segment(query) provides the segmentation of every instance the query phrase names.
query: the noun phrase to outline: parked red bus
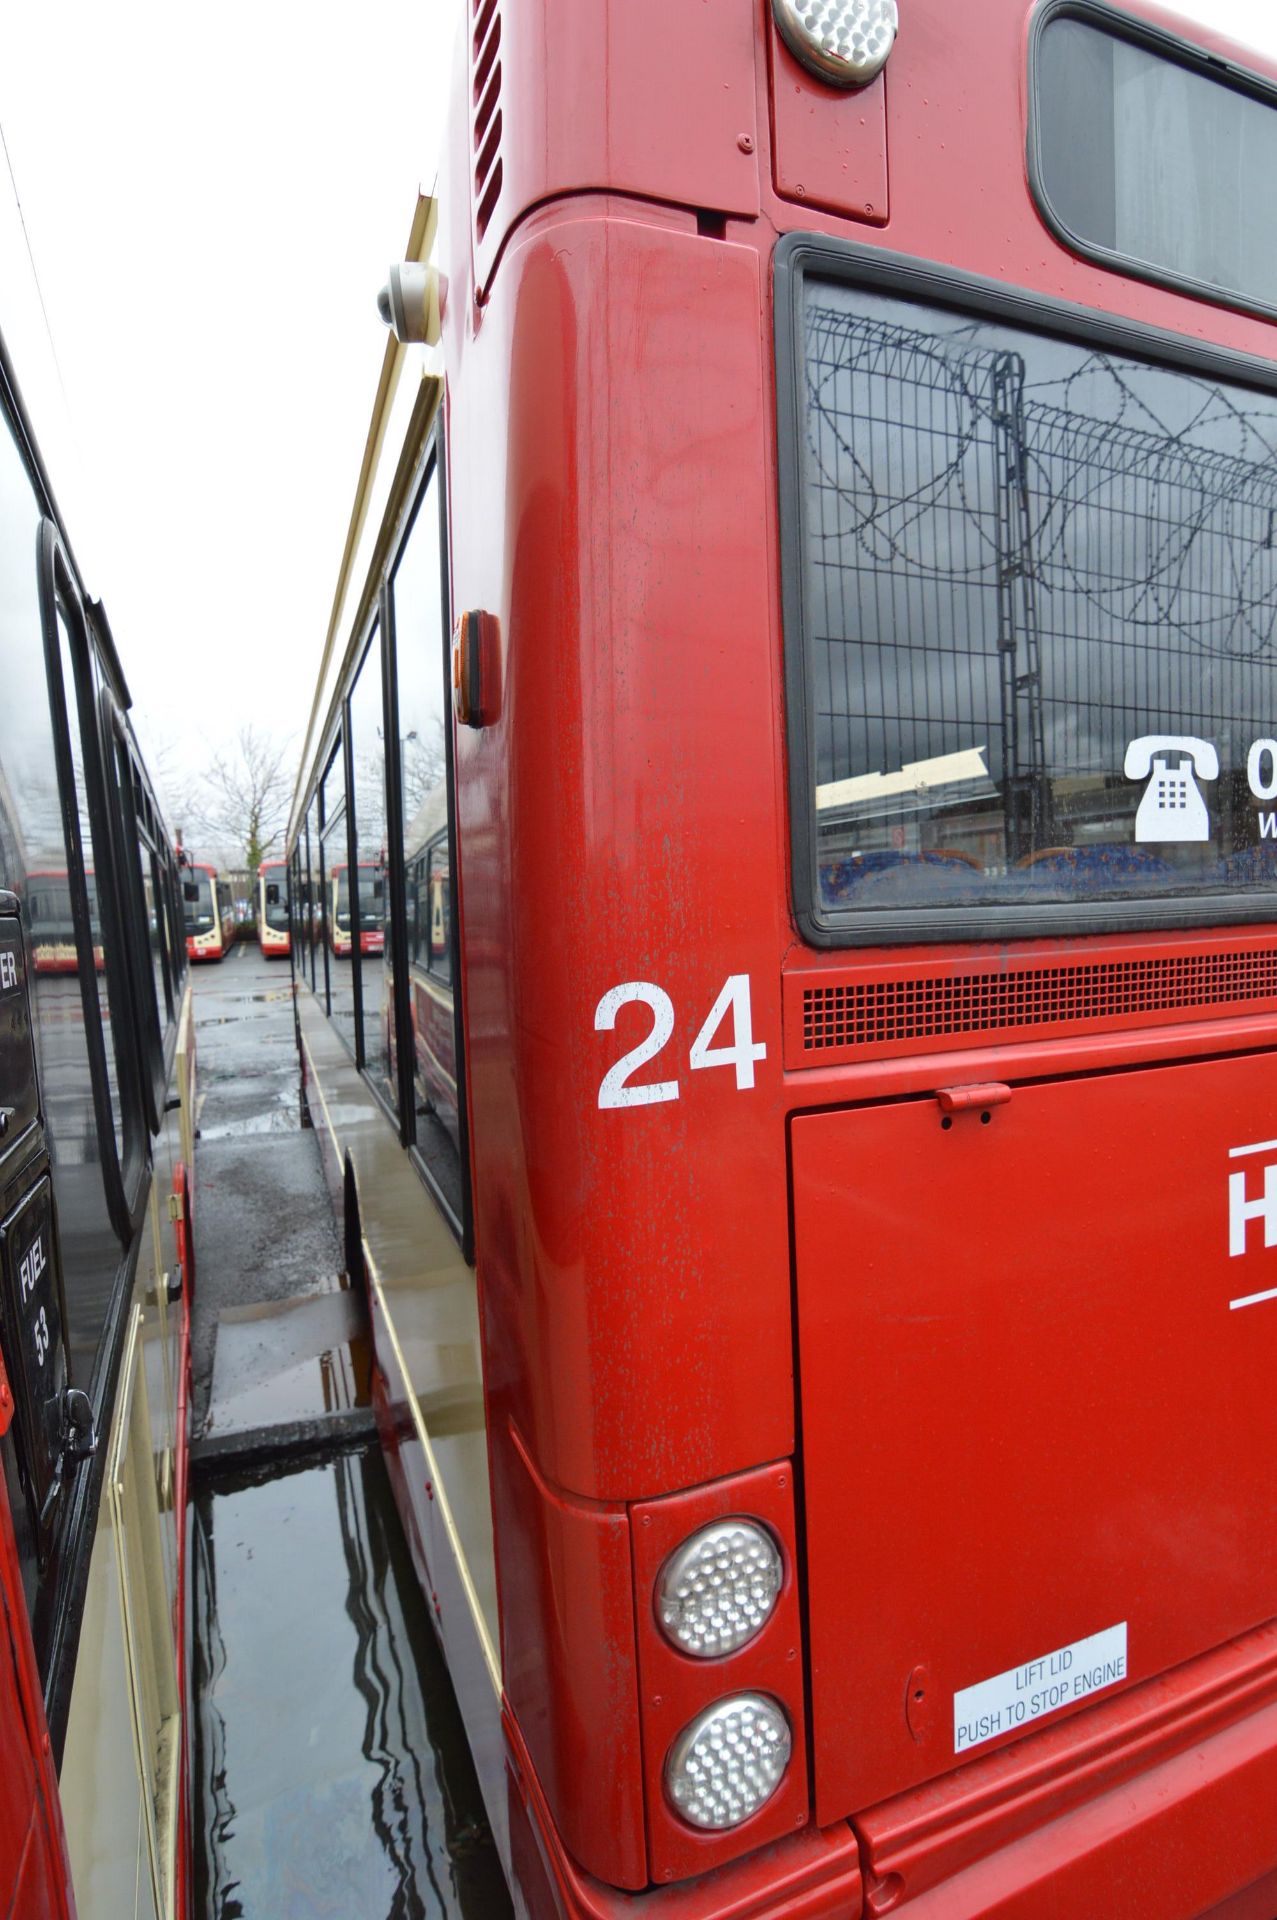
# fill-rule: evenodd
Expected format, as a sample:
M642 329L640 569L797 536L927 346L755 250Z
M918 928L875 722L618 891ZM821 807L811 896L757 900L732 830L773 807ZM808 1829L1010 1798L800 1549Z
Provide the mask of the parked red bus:
M288 956L291 951L287 861L263 861L258 870L257 930L259 946L266 957Z
M183 868L183 897L188 957L194 961L220 961L235 941L237 930L229 883L211 866L195 863Z
M25 877L24 902L29 920L33 969L38 973L74 973L79 970L68 873L64 870L30 870ZM85 880L92 933L95 970L103 971L104 962L97 917L96 885L94 873L86 870Z
M388 951L338 971L315 939L294 951L302 1075L352 1260L370 1295L380 1430L520 1908L532 1916L860 1916L1253 1920L1277 1911L1277 1563L1271 1519L1277 1352L1277 721L1271 694L1277 611L1277 279L1266 214L1277 175L1277 72L1149 8L1076 0L899 0L782 0L471 1L443 203L423 203L382 305L393 323L290 828L294 892L357 846L386 845ZM420 1082L421 810L437 805L448 952L455 1129Z

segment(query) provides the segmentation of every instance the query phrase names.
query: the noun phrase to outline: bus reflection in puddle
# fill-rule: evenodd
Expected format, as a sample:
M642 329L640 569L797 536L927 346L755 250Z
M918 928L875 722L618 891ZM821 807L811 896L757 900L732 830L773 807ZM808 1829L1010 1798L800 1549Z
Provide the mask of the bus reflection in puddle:
M373 1449L327 1457L282 1475L276 1470L228 1478L196 1490L193 1500L194 1910L217 1920L268 1912L277 1920L434 1915L493 1920L509 1911L508 1897L450 1686L411 1565L380 1455Z

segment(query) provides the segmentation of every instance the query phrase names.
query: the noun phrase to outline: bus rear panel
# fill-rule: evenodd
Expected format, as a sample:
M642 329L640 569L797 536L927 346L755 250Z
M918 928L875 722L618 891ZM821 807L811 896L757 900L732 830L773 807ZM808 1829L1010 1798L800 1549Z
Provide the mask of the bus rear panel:
M1267 1523L1277 1332L1277 1121L1268 1087L1277 1035L1277 715L1272 711L1277 301L1250 196L1216 190L1243 165L1277 185L1277 86L1226 44L1188 42L1150 8L987 0L964 11L906 0L884 69L860 88L830 85L844 54L789 0L605 0L582 10L475 0L462 47L446 197L414 223L410 254L443 275L442 349L382 420L385 513L349 599L289 831L302 1066L330 1180L370 1282L381 1426L405 1522L439 1621L507 1867L536 1920L668 1906L678 1914L1203 1917L1271 1912L1277 1879L1277 1578ZM378 949L359 948L339 877L376 846Z

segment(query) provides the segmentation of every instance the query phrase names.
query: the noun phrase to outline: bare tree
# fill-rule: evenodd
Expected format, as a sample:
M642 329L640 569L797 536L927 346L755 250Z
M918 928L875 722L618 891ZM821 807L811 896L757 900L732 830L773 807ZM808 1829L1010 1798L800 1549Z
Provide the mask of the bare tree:
M405 817L411 819L425 800L444 783L446 772L446 753L442 716L435 716L427 725L427 731L423 734L414 730L405 735L401 744L401 774Z
M250 872L254 872L264 859L282 850L292 789L292 772L287 742L279 742L249 724L241 729L232 754L215 753L208 769L206 793L193 824L202 835L238 850Z
M167 828L179 844L200 833L204 811L204 802L190 768L173 739L157 736L149 728L143 736L148 766Z

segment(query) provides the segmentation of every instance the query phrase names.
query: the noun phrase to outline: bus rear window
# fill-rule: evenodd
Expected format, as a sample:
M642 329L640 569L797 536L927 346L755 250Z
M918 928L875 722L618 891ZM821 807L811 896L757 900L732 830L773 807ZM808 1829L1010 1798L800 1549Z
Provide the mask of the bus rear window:
M805 763L799 907L829 928L982 936L1002 922L1081 927L1080 907L1097 907L1104 923L1132 926L1271 914L1277 875L1277 635L1277 397L1070 340L812 277L802 283L797 538L786 564L800 568L801 633Z
M1125 271L1183 283L1235 303L1277 310L1277 94L1266 98L1221 78L1218 65L1190 64L1191 53L1174 59L1162 45L1104 30L1068 10L1042 27L1035 63L1035 184L1043 209L1071 245L1114 258Z

